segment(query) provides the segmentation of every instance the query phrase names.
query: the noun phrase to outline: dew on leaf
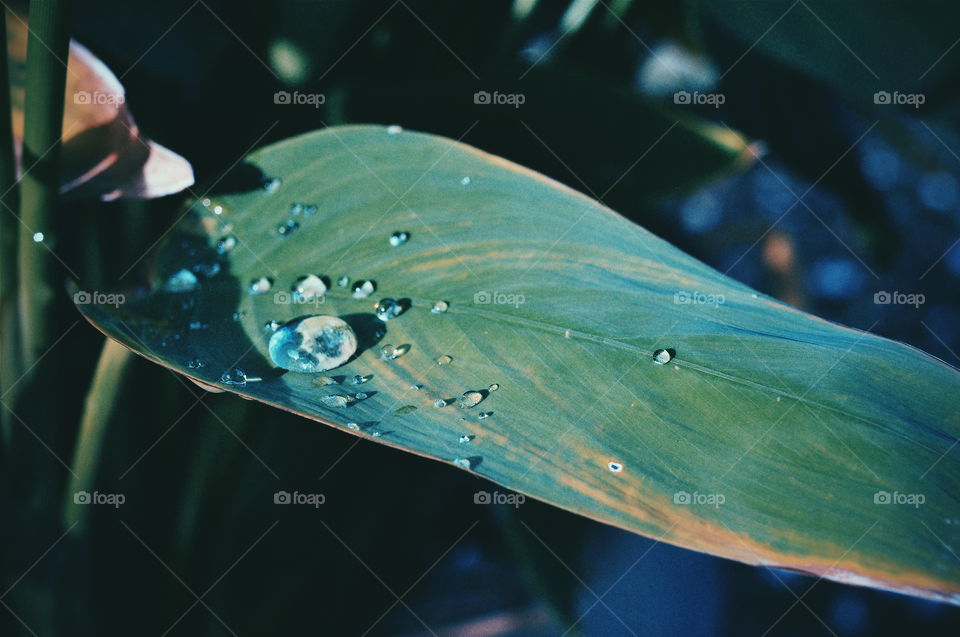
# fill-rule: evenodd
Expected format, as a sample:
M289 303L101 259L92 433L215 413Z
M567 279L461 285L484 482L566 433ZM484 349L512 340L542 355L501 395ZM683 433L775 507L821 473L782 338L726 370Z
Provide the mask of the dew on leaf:
M462 409L472 408L481 402L485 398L484 394L478 391L469 391L462 394L459 398L459 407Z
M410 233L405 231L397 231L392 234L389 239L390 246L396 247L400 246L408 242L410 237Z
M661 365L665 365L671 361L677 353L672 349L656 349L653 354L653 358L654 362Z

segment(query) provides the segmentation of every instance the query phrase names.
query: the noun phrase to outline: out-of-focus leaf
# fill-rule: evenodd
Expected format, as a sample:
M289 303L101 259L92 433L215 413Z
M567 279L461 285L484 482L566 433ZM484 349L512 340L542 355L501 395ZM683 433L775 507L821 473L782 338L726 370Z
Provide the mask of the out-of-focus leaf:
M118 306L89 304L77 306L96 327L144 356L187 376L386 444L464 467L513 489L592 518L675 544L750 563L800 570L843 582L872 586L954 603L960 602L960 563L956 559L960 462L952 451L960 431L960 373L909 346L823 321L758 294L693 259L587 197L517 165L442 138L378 127L342 127L296 137L252 154L227 195L196 204L157 255L156 292ZM334 384L319 383L317 375L280 372L269 359L267 323L310 314L341 315L353 325L361 341L357 356L329 374ZM331 290L312 304L292 303L291 285L308 273L331 277ZM384 324L373 315L373 303L383 297L408 300L408 310ZM360 300L334 282L342 276L376 281L376 294ZM248 295L249 282L263 276L274 280L269 293ZM246 373L246 384L222 384L220 375L237 366ZM455 400L466 391L481 391L483 402L464 410ZM406 354L388 361L380 355L385 345L410 346ZM410 241L394 248L388 240L395 231L410 232ZM438 300L450 303L447 312L431 311ZM333 407L328 396L342 396L345 407Z
M77 195L98 196L104 200L123 198L155 198L179 192L195 183L192 168L184 158L143 136L126 104L124 88L114 74L95 56L80 44L71 41L68 65L63 131L63 147L61 174L61 190ZM25 67L28 28L24 18L8 10L7 17L7 38L10 66L14 134L16 139L18 158L22 150ZM37 158L20 159L27 169Z

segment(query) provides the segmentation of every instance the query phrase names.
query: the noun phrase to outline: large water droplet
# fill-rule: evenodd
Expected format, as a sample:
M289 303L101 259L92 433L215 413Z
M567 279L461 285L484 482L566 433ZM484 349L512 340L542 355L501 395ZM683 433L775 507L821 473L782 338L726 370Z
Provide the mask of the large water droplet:
M441 355L434 360L439 365L443 366L452 363L453 359L450 355Z
M403 306L395 300L390 298L380 299L375 308L376 316L382 321L387 321L397 317L403 312Z
M396 247L400 246L404 244L409 240L410 236L408 232L403 231L393 232L389 239L390 246Z
M278 234L285 237L290 235L300 228L299 223L292 220L288 220L277 227Z
M327 285L321 277L311 274L298 278L291 290L297 302L309 302L321 298L327 291Z
M674 357L676 353L674 349L656 349L653 354L653 358L654 362L661 365L665 365L671 361Z
M445 313L449 308L449 304L445 301L438 301L432 306L431 312L437 314L441 313Z
M352 296L356 299L364 299L370 296L376 289L376 285L374 281L370 280L357 280L352 287Z
M272 287L273 283L272 279L265 277L260 277L260 278L251 280L251 281L248 287L248 293L252 295L267 293Z
M322 372L343 365L357 350L357 338L352 328L342 319L331 316L311 316L288 323L272 334L269 344L269 353L272 360L279 367L292 371L306 373Z
M181 269L168 278L164 285L164 289L169 292L187 292L195 290L198 286L198 280L196 275L189 270Z
M327 406L335 408L346 408L349 404L349 397L342 395L329 395L320 397L320 401Z
M461 395L459 399L459 407L462 409L472 408L481 402L484 398L484 394L478 391L468 391Z
M237 244L237 238L231 235L220 238L216 245L216 252L221 255L225 254L232 250Z

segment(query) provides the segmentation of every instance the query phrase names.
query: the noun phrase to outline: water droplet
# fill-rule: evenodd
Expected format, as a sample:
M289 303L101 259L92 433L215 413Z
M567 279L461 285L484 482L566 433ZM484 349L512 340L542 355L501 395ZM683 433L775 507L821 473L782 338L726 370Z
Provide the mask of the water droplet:
M202 360L196 358L192 359L188 362L188 369L198 369L204 367L204 364Z
M447 365L453 362L453 358L448 355L441 355L434 360L439 365L444 366L442 365Z
M356 299L363 299L369 297L376 289L376 285L374 281L370 280L357 280L352 287L352 296Z
M623 469L623 465L617 462L609 462L607 466L610 471L617 473L621 472Z
M371 375L355 375L352 379L352 383L357 385L362 384L369 381L373 376Z
M484 394L478 391L468 391L461 395L459 399L459 407L462 409L472 408L481 402L485 398Z
M299 223L292 220L288 220L282 224L278 226L277 230L278 234L285 237L290 235L294 232L300 228Z
M303 213L306 216L311 216L315 215L318 210L318 206L311 204L304 206Z
M346 288L349 284L350 280L348 276L345 275L340 277L337 281L337 283L338 287L342 288Z
M252 295L261 294L268 292L272 288L273 280L267 277L261 277L251 281L248 287L248 293Z
M328 395L320 397L320 401L327 406L334 408L346 408L349 404L349 400L347 396L341 395Z
M403 132L403 128L398 125L391 125L386 128L387 134L391 135L395 135Z
M282 179L275 177L264 180L263 185L263 190L268 193L274 193L279 189L282 184Z
M281 326L281 323L275 320L270 320L264 323L264 330L274 332Z
M776 402L781 402L781 397L779 396L776 397Z
M200 321L193 321L189 323L188 328L191 330L196 330L205 329L209 328L209 324L204 323Z
M364 392L358 392L354 394L354 399L360 401L360 400L364 400L368 398L368 394Z
M201 201L201 205L206 208L209 208L212 202L209 198L205 198Z
M39 243L43 242L45 237L44 233L40 232L35 232L32 237L32 238L35 243Z
M500 387L498 383L494 383L490 385L489 384L488 390L489 392L493 392L497 391Z
M328 289L326 284L322 278L316 275L311 274L298 278L291 290L294 296L295 301L300 302L308 302L318 299L324 295Z
M404 244L409 240L410 236L408 232L403 231L393 232L389 239L390 246L396 247L400 246Z
M463 468L472 470L476 463L476 459L472 458L465 458L459 457L454 459L454 464Z
M231 385L244 385L250 382L258 382L263 379L256 377L250 377L240 368L234 368L223 373L220 379L220 383Z
M313 384L317 386L326 386L331 385L338 384L334 378L327 376L321 376L313 381Z
M417 407L413 405L404 405L395 410L394 413L397 415L404 415L412 412L417 410Z
M297 216L303 213L304 209L304 205L301 203L291 203L288 211L291 216Z
M223 213L224 209L221 205L217 205L213 206L212 210L216 215L220 215Z
M381 353L381 357L385 360L393 360L402 356L410 349L410 345L406 344L398 346L395 346L391 344L388 344L381 347L380 351Z
M494 412L480 412L478 415L478 419L482 420L488 418L493 415Z
M470 185L472 181L471 177L467 176L465 176L460 180L460 184L464 186Z
M331 316L311 316L291 322L276 330L271 337L268 348L271 359L279 367L292 371L306 373L322 372L343 365L357 350L357 338L352 328L342 319Z
M569 339L571 338L571 331L570 329L566 329L564 333L564 338Z
M221 255L225 254L232 250L237 244L237 238L231 235L220 238L216 245L216 252Z
M676 353L674 349L656 349L653 354L653 358L654 362L661 365L665 365L671 361L674 357Z
M198 286L198 279L194 273L185 269L181 269L170 277L164 285L164 289L169 292L187 292L195 290Z
M240 321L246 316L246 312L244 311L237 311L232 314L232 319L235 321Z
M438 301L432 306L431 312L437 314L441 313L445 313L449 308L449 304L445 301Z
M458 441L461 445L462 444L468 443L472 441L475 437L476 436L470 435L460 435Z
M360 426L356 423L354 423L350 422L352 423L347 423L346 426L347 428L356 431L360 431Z
M419 391L423 389L423 385L417 384L415 384L410 386L410 390L417 391Z
M382 321L387 321L397 317L403 312L403 306L395 300L390 298L383 298L375 305L376 317Z
M435 400L434 405L435 407L440 408L447 407L448 403L445 399L441 398L439 398Z
M214 262L212 263L200 263L193 266L192 271L206 278L212 278L221 272L221 264Z

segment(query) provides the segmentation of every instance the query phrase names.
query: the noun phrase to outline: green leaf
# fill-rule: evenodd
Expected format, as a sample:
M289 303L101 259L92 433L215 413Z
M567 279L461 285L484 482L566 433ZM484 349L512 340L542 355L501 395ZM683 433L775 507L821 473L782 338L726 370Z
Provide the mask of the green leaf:
M252 154L231 186L233 193L194 204L157 255L154 292L123 304L77 305L96 327L144 356L192 378L395 447L450 463L464 458L477 475L580 514L671 543L750 563L796 569L833 579L959 603L960 563L956 558L960 474L955 446L960 425L960 375L955 369L908 346L823 321L762 296L711 269L583 195L503 159L439 137L366 126L333 128L288 140ZM338 384L321 386L311 374L279 373L268 357L266 321L285 321L310 313L345 316L359 334L357 358L328 373ZM317 305L290 304L288 291L298 277L310 274L376 280L377 293L360 301L335 283ZM223 269L192 292L163 292L164 281L181 269L206 269L219 258ZM373 316L373 304L382 297L410 300L409 310L384 324ZM474 408L435 407L433 402L500 384ZM237 365L252 379L244 385L220 384L221 374ZM247 285L258 276L275 279L270 293L249 296ZM369 394L343 408L329 407L322 396ZM225 234L237 237L237 246L220 258L213 247ZM405 356L384 361L380 347L410 345ZM289 215L292 202L318 206L315 215ZM388 239L397 230L411 233L408 243L393 248ZM654 351L675 350L669 364L655 364ZM300 228L284 237L277 229L290 219ZM261 184L272 177L283 179L276 191ZM450 303L445 314L430 310L440 300ZM373 376L360 386L351 383L355 375Z

